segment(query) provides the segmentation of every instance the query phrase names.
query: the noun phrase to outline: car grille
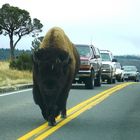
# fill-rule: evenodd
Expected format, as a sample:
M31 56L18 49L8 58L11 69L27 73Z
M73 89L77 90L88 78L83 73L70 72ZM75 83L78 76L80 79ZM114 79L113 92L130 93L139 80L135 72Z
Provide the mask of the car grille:
M130 76L130 74L124 74L124 76Z
M107 69L111 66L107 64L106 64L102 64L102 68L105 69Z

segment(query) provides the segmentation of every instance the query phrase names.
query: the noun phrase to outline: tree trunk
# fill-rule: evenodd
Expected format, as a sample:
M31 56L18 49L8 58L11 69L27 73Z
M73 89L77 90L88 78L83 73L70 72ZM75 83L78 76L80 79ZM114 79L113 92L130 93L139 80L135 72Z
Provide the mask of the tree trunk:
M13 61L15 58L14 52L14 48L12 47L11 46L10 55L10 59Z
M13 36L10 36L10 58L12 62L15 58L15 54L14 53L15 49L13 43Z

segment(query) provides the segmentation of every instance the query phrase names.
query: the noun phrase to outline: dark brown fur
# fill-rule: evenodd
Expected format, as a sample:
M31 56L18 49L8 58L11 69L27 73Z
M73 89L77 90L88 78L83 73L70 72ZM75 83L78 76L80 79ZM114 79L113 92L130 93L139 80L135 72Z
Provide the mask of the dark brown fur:
M72 83L73 79L77 72L78 72L80 63L79 54L78 54L76 49L65 34L62 29L55 27L50 30L46 35L43 40L39 50L33 54L34 67L33 68L33 95L35 103L39 105L42 112L43 117L46 119L51 126L55 125L55 117L59 115L61 112L61 117L64 118L66 117L66 104L70 88L71 88Z

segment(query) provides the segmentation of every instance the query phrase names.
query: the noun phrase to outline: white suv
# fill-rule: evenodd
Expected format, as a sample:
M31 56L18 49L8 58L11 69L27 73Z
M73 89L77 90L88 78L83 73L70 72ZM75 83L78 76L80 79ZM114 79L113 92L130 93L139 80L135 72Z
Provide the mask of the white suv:
M102 59L102 73L101 78L102 76L102 81L108 80L107 81L108 84L115 83L116 81L116 74L115 76L116 72L116 64L117 60L115 59L114 58L112 54L109 50L100 50L101 55Z

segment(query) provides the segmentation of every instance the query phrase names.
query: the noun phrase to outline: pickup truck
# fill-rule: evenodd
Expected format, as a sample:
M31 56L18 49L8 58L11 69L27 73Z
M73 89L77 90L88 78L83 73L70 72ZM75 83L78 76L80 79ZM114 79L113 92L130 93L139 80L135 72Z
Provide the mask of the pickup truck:
M83 83L85 84L85 88L89 89L93 89L95 85L96 86L101 86L101 68L102 64L101 57L99 49L95 47L92 45L75 44L75 46L79 53L80 57L81 64L80 65L80 69L74 80L74 83Z

